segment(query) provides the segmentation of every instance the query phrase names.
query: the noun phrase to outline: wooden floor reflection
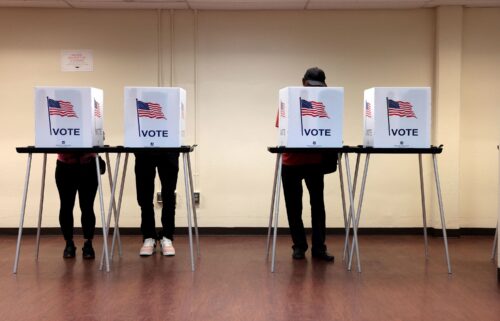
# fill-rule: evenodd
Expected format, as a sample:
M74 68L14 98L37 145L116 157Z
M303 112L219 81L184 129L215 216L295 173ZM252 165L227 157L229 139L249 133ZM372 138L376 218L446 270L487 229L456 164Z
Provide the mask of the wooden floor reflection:
M200 236L201 255L197 260L195 273L191 272L186 236L178 236L174 242L178 254L174 257L163 257L158 253L152 257L144 258L138 256L141 240L138 236L123 236L123 256L114 258L110 274L98 270L99 260L85 262L81 258L82 241L77 237L77 258L73 260L62 260L63 241L61 236L42 236L39 262L34 261L35 240L33 236L24 236L18 274L12 274L16 239L12 236L0 236L0 320L226 320L482 320L500 321L500 288L496 278L498 268L490 259L492 237L469 236L449 239L453 274L448 276L441 238L430 238L430 258L426 261L424 257L423 240L421 236L360 236L363 273L347 272L341 258L342 236L328 236L329 251L337 257L334 264L312 260L308 251L305 261L292 261L289 236L278 236L276 272L270 273L270 263L265 260L265 236ZM101 253L100 238L95 241L98 258Z

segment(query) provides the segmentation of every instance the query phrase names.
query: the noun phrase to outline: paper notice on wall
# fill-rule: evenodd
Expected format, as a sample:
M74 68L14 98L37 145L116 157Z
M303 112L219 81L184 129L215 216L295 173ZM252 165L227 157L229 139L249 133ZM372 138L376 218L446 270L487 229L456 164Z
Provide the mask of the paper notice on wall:
M61 71L65 72L80 71L93 71L93 55L92 50L61 50Z

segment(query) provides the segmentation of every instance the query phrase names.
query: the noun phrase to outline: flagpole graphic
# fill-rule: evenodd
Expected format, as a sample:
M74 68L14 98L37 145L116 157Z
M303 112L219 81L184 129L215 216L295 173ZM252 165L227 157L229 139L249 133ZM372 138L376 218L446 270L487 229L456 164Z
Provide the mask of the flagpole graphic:
M389 100L387 96L386 99L386 104L387 112L388 128L389 136L391 135L390 132L390 126L389 111Z
M299 110L300 114L301 126L301 134L303 137L303 126L302 111L302 100L300 96L299 98Z
M141 136L140 133L140 125L139 110L139 102L137 98L136 99L136 111L137 115L138 127L138 131L139 137Z
M47 103L48 113L49 127L50 135L52 135L51 122L50 113L50 109L49 98L47 95L46 99L47 97Z

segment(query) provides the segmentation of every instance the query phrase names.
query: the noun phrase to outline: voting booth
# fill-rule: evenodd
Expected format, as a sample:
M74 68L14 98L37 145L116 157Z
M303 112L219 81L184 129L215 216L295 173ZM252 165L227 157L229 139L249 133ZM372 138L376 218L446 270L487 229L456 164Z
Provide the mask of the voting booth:
M103 90L89 87L35 87L35 147L84 147L103 146Z
M343 112L344 98L344 89L339 87L287 87L279 90L279 145L289 147L342 147Z
M185 128L186 91L181 88L155 87L125 87L124 97L125 133L125 147L179 147L184 144Z
M389 148L430 148L431 112L431 91L429 87L378 87L368 89L364 91L364 147Z

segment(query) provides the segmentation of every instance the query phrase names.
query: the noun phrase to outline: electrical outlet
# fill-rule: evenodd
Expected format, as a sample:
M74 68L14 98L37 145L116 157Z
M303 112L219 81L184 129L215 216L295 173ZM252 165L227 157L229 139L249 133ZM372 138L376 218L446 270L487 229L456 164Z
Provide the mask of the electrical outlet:
M193 194L194 199L194 203L195 205L199 205L200 203L200 192L196 192L196 190Z
M163 203L162 199L162 195L161 192L157 192L156 195L156 201L158 204L162 204ZM178 192L174 191L176 201L177 203L177 193Z

